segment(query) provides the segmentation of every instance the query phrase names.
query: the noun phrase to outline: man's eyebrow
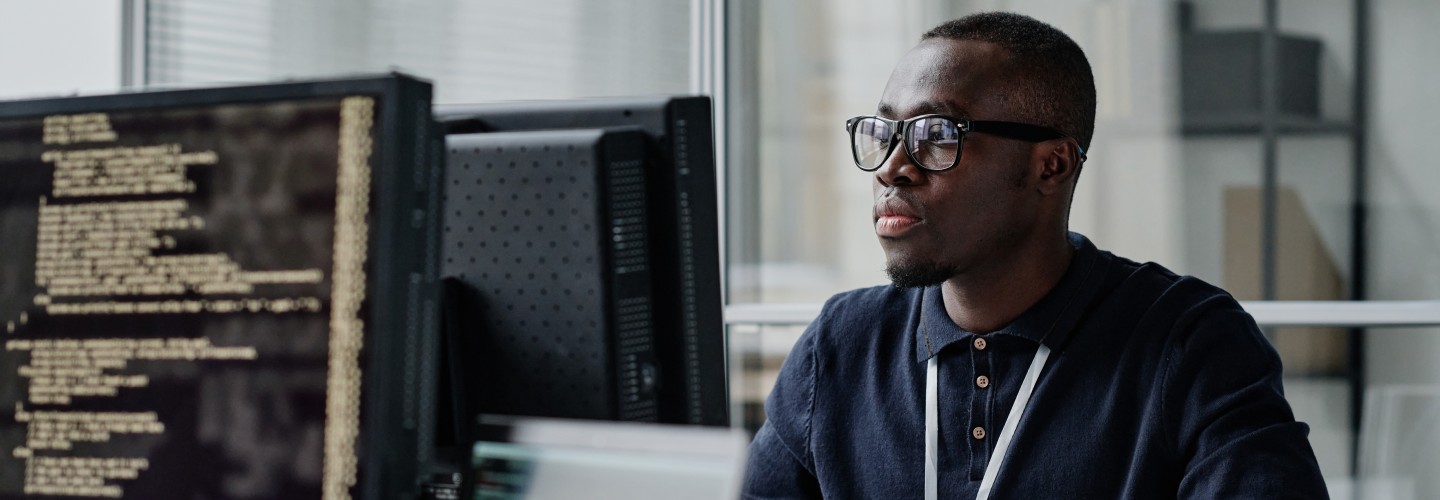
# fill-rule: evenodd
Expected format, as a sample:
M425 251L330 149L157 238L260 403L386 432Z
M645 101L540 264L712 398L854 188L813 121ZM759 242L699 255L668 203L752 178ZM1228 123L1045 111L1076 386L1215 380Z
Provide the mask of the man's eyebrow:
M957 117L968 117L969 115L960 107L948 102L927 101L916 105L911 109L907 109L909 116L916 116L930 114L936 114L947 115ZM898 116L897 111L891 104L881 102L877 107L877 116L892 118Z

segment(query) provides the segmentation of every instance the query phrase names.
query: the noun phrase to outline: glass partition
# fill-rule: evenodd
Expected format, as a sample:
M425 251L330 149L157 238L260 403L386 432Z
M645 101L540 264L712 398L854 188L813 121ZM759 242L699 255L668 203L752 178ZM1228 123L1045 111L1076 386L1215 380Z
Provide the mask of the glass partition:
M1383 465L1428 457L1395 443L1440 447L1436 419L1419 419L1425 406L1394 394L1390 387L1440 388L1440 169L1426 152L1440 98L1429 83L1440 77L1440 61L1419 47L1440 46L1440 35L1426 21L1440 19L1440 6L1422 0L904 0L885 4L856 1L729 2L727 19L727 265L733 354L745 362L732 374L737 404L747 409L738 425L758 426L756 408L781 360L783 342L833 293L884 283L883 257L871 226L871 175L853 168L842 123L847 117L871 113L895 62L918 41L921 32L954 17L985 10L1012 10L1042 18L1071 35L1088 54L1098 85L1096 136L1073 205L1071 227L1119 256L1158 262L1228 289L1263 318L1282 318L1292 301L1365 301L1349 306L1293 302L1317 321L1261 320L1286 365L1286 391L1298 416L1309 424L1323 471L1337 496L1424 498L1438 493L1427 477L1405 476L1406 466ZM1375 430L1386 414L1410 421Z

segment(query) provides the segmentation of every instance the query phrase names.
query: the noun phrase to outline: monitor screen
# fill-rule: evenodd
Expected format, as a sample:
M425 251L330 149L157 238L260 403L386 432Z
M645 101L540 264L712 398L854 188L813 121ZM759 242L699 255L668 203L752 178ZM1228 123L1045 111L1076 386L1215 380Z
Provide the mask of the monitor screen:
M363 79L0 103L0 235L0 339L0 498L385 498L414 489L424 410L428 329L434 329L434 263L426 261L425 242L436 240L432 197L439 179L429 115L430 84L397 75Z
M737 499L744 472L748 439L743 430L708 427L536 419L522 419L511 421L492 421L483 426L471 454L466 498L474 500L629 499Z

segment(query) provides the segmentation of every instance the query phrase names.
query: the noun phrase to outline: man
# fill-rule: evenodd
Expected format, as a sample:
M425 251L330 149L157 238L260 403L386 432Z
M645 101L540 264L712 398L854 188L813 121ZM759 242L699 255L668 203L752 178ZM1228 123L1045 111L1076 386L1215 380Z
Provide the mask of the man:
M1069 206L1094 126L1095 90L1088 62L1076 43L1053 27L1021 15L991 13L951 21L928 32L894 69L874 116L847 121L856 165L874 174L875 226L894 285L853 291L832 297L788 357L766 407L769 419L755 437L745 491L747 498L1177 498L1324 498L1327 493L1303 424L1297 423L1282 393L1280 361L1251 318L1223 290L1152 264L1138 264L1103 251L1068 229Z

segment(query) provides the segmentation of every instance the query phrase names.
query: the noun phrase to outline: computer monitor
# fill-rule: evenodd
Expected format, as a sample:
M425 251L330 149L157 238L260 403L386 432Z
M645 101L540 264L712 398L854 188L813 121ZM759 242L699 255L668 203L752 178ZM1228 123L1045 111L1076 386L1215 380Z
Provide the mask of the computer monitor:
M520 419L512 421L495 420L485 423L472 450L464 488L466 500L558 500L575 498L644 500L651 499L738 499L745 469L748 438L743 430L688 426L535 419Z
M664 237L651 231L647 201L645 135L638 130L575 129L571 130L453 134L447 138L448 155L441 271L447 282L446 314L447 351L458 423L468 423L482 413L580 419L657 421L656 302L652 287L653 266L649 239ZM465 428L454 429L463 443Z
M729 426L726 356L722 315L717 194L711 100L702 96L673 97L665 96L450 105L436 107L436 118L446 124L449 134L461 134L625 127L637 127L645 133L646 162L645 171L652 287L654 344L658 375L658 422L714 426ZM465 200L452 198L446 203L461 203Z
M0 278L0 498L204 498L227 499L320 498L410 498L419 492L417 477L429 453L436 322L439 155L429 84L400 74L342 80L0 102Z

